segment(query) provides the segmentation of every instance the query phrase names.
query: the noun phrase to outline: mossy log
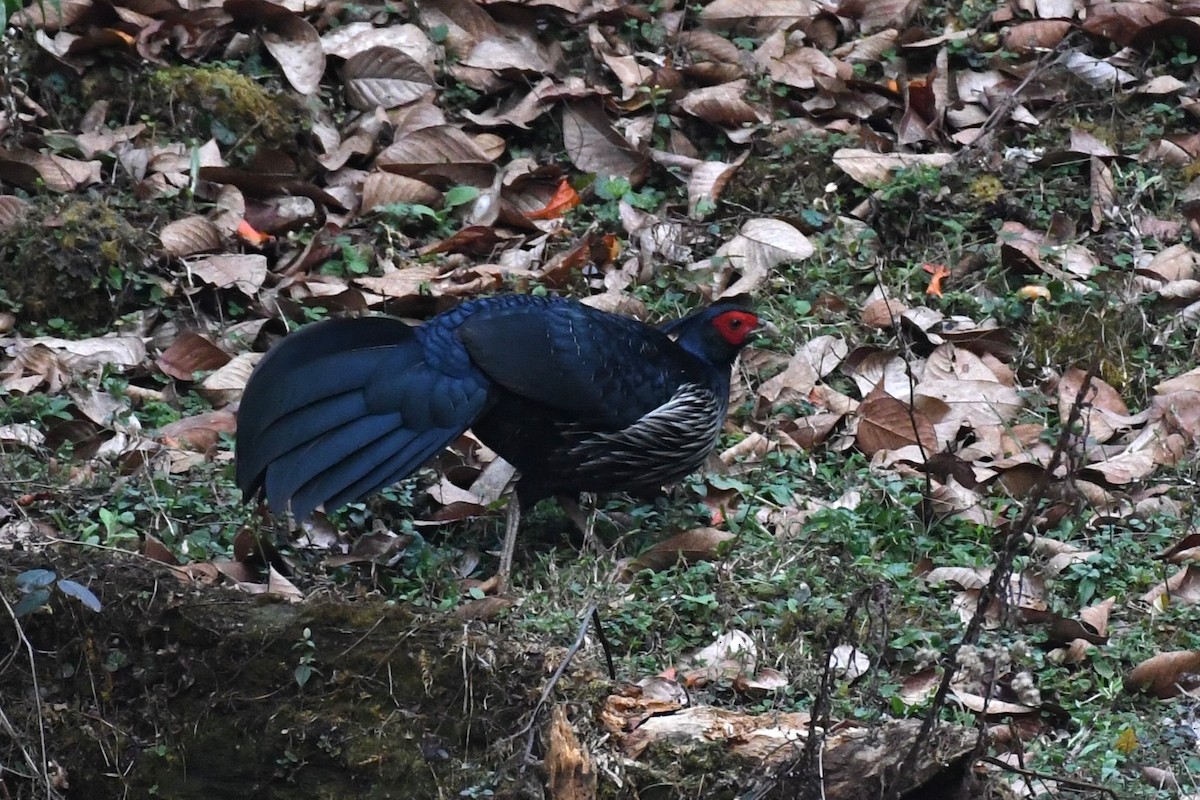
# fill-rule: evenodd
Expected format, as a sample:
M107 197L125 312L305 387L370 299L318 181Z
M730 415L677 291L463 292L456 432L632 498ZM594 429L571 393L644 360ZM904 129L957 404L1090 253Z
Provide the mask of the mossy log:
M499 623L465 622L451 614L417 614L376 598L317 598L294 604L216 587L187 586L163 566L139 557L63 546L34 552L8 551L0 565L0 595L9 601L0 639L0 778L10 797L328 798L547 797L563 800L616 797L739 797L756 785L775 797L803 797L803 787L781 765L804 746L798 737L776 729L796 714L756 717L718 709L658 709L640 734L612 709L628 708L632 690L598 678L594 652L579 653L539 707L539 700L566 653L520 642ZM912 735L910 722L869 735L831 734L822 759L826 797L856 800L875 782L863 758L883 769ZM97 614L60 591L41 611L16 618L17 575L37 567L89 586L103 605ZM955 731L913 777L912 786L928 783L949 763L960 776L971 732Z

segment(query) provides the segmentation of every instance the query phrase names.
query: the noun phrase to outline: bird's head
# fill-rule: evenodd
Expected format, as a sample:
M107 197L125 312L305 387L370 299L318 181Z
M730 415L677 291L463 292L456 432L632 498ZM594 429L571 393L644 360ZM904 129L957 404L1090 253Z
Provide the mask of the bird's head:
M660 329L667 333L684 349L714 364L730 364L741 349L770 328L769 324L759 318L744 301L739 299L721 301L678 320L663 325Z
M720 312L712 319L711 323L721 337L730 345L736 348L741 348L754 339L763 327L762 321L752 312L740 309L733 309Z

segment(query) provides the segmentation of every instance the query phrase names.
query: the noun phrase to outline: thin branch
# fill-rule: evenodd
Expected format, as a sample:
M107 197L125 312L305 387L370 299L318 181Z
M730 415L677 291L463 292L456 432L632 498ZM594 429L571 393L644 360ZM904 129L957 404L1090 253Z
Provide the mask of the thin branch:
M27 653L29 662L32 685L32 697L36 712L40 738L41 758L41 768L34 764L29 754L22 747L22 754L35 773L45 781L46 797L50 800L61 800L62 796L54 787L49 772L45 767L48 763L48 753L45 722L42 716L41 695L38 679L34 650L24 631L14 610L5 597L0 593L0 600L13 623L17 636ZM5 716L4 725L15 741L19 741Z
M1082 382L1068 417L1064 422L1050 460L1029 493L1021 515L1008 531L1002 551L998 554L997 565L988 583L980 592L974 613L963 636L949 647L943 656L944 672L921 728L882 797L898 800L903 792L903 776L911 772L923 747L929 742L957 671L957 658L961 648L978 640L990 605L998 599L1006 603L1008 595L1007 588L1014 560L1048 490L1055 473L1069 448L1074 426L1079 421L1098 368L1098 360L1093 360Z
M1115 800L1119 800L1118 796L1113 790L1099 784L1036 771L1011 765L999 759L989 756L982 756L978 760L994 765L1005 771L1025 777L1057 783L1064 788L1099 792L1108 796Z
M526 725L520 730L501 741L507 742L526 734L527 739L520 771L524 772L532 753L536 731L537 720L548 699L567 668L584 644L587 632L595 618L598 623L597 605L592 602L581 616L582 621L575 641L568 650L544 687Z

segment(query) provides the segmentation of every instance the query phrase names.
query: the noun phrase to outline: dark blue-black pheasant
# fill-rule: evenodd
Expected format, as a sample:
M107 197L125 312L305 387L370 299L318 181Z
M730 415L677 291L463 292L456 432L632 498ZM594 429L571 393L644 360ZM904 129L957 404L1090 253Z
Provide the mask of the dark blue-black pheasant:
M320 505L330 510L362 498L409 475L468 428L518 470L517 501L511 503L500 575L507 577L521 505L530 506L545 497L593 492L658 490L698 469L716 444L727 409L732 362L763 324L743 302L723 301L656 328L567 299L506 295L466 302L415 327L385 316L319 322L286 337L263 358L245 389L238 416L236 464L237 481L248 499L261 493L274 511L289 509L301 521Z

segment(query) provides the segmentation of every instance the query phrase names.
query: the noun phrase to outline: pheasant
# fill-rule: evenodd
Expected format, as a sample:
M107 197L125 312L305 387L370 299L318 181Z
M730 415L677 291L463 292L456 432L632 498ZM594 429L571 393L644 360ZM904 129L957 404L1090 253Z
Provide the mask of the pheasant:
M389 317L344 318L316 323L287 336L263 358L247 384L237 417L236 479L247 500L261 494L275 513L288 509L301 522L322 504L328 511L363 498L406 477L469 428L519 472L515 500L511 500L498 576L508 578L521 510L549 496L596 492L657 490L698 470L716 444L727 412L731 367L738 353L764 325L741 301L721 301L658 328L563 298L503 295L466 302L415 327Z

